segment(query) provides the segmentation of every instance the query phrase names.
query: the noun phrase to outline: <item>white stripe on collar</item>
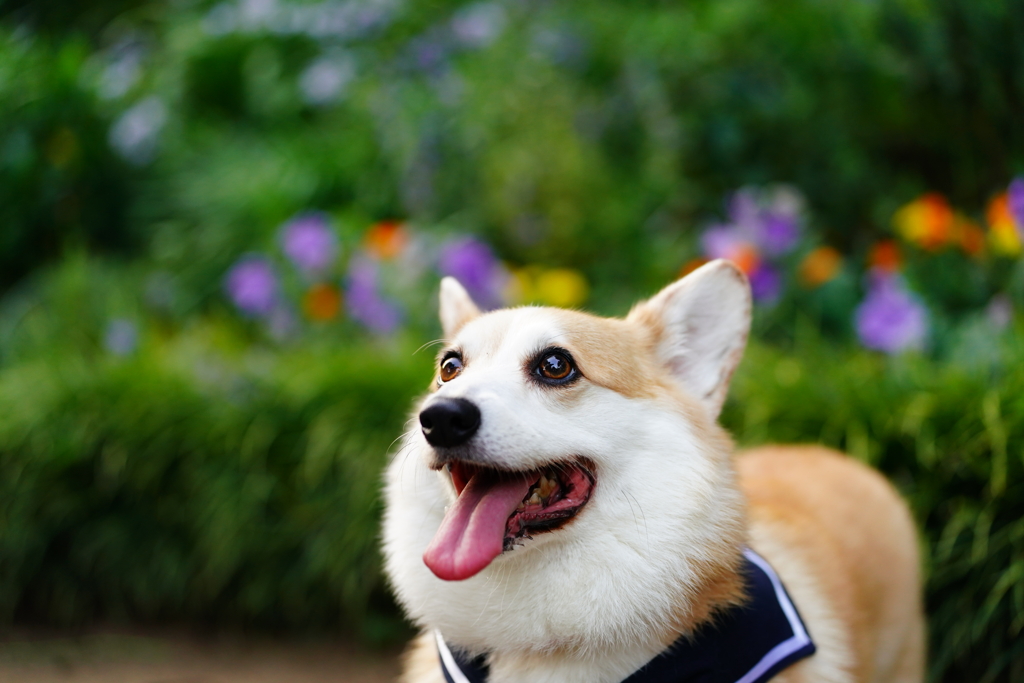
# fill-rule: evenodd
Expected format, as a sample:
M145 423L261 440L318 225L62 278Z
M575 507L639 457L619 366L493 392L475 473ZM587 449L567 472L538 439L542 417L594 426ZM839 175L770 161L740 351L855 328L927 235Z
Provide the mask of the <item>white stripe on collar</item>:
M745 556L765 572L771 581L778 601L793 631L794 635L776 646L766 654L759 663L735 683L753 683L769 669L783 659L811 642L802 622L772 567L767 562L751 549L747 548L743 551Z
M435 634L439 653L445 668L455 683L470 683L459 667L455 659L439 631L435 630Z

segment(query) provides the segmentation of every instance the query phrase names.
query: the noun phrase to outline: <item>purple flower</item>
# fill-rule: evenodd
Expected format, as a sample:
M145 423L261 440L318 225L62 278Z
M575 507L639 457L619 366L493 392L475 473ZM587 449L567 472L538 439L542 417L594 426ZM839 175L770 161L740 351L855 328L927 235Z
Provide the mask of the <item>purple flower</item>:
M391 334L401 323L401 312L395 304L382 297L377 288L377 268L375 263L367 258L361 257L353 260L350 265L347 281L346 301L349 313L353 318L377 334Z
M768 257L777 257L787 254L797 246L801 232L800 211L802 200L794 191L784 188L762 191L745 188L733 193L728 202L729 225L718 227L733 230L734 239L746 241L755 246Z
M760 221L761 210L756 196L753 190L748 188L744 188L734 192L728 200L727 212L730 220L733 224L747 231L754 230Z
M161 133L168 119L167 107L160 98L151 95L124 112L113 125L109 131L108 140L112 147L131 164L141 166L148 164L156 155Z
M926 310L917 298L907 290L902 280L897 276L876 271L871 274L871 284L864 300L855 311L855 323L858 336L865 347L893 354L906 349L920 349L923 345L928 327Z
M351 59L343 56L330 56L320 58L310 64L302 73L299 80L299 87L305 101L311 105L324 105L329 104L339 98L356 75L355 67Z
M277 298L277 278L271 265L266 258L258 255L252 255L241 258L228 273L225 280L226 291L235 305L246 314L260 316L269 314L273 308Z
M572 68L580 68L585 64L589 46L583 38L566 26L559 27L540 27L534 32L533 41L534 48L543 56L555 63Z
M764 215L760 225L760 241L765 252L771 256L779 256L787 253L795 247L800 238L800 226L796 216L780 212L769 211Z
M300 269L308 273L315 274L324 270L334 263L338 250L338 242L324 215L316 212L299 216L291 220L284 226L281 237L283 250L290 260Z
M733 225L724 225L718 224L709 228L701 235L701 243L703 252L709 259L727 259L734 258L736 254L749 244L739 229Z
M1007 191L1009 209L1016 225L1017 232L1022 239L1024 239L1024 177L1018 177L1011 182Z
M412 40L408 48L413 68L430 76L437 76L446 70L448 54L445 44L436 36L421 36Z
M119 356L126 356L134 352L138 345L138 328L132 321L125 319L116 319L111 321L107 327L104 337L104 346L113 354Z
M451 24L452 31L457 40L465 46L473 48L482 48L490 45L498 38L505 25L505 13L501 5L496 2L479 2L464 7L457 12L452 19Z
M795 189L785 186L777 186L771 192L762 216L761 228L763 249L770 255L776 256L788 253L796 247L800 238L804 199Z
M766 263L761 263L749 276L750 285L754 299L766 304L774 303L779 298L782 287L782 280L779 271Z
M502 303L501 292L505 278L505 272L491 250L489 246L471 237L466 237L450 241L442 247L439 258L439 268L442 274L454 277L463 285L478 304L485 309L495 308Z

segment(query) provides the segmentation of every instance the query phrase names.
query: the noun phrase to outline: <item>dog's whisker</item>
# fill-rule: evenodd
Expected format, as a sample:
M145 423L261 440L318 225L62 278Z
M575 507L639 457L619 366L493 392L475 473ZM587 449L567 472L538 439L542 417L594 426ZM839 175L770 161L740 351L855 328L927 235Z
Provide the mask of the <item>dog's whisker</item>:
M644 526L644 533L648 551L648 556L651 556L650 540L646 517L642 507L637 499L632 494L627 491L626 495L633 499L640 511ZM632 504L630 504L631 512L632 510ZM635 512L634 514L634 522L635 520Z
M398 436L390 443L385 452L386 455L390 453L391 448L398 442L410 436L415 432L411 429L402 433Z
M517 590L516 595L513 597L512 604L516 604L518 600L520 594L525 584L525 583L520 576L519 587Z
M423 344L414 351L412 355L415 355L426 348L444 343L448 340L444 339L436 339L427 342Z

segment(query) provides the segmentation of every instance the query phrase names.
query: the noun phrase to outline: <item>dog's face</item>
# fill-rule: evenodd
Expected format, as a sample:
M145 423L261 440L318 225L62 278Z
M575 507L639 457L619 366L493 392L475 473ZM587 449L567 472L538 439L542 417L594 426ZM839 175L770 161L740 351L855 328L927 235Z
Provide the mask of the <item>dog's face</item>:
M745 342L750 316L749 290L743 275L724 262L715 261L636 307L625 320L599 318L576 312L544 308L517 308L481 314L461 287L449 278L442 284L441 317L448 342L439 355L436 382L418 408L419 429L412 431L388 471L385 543L388 572L401 602L417 622L440 630L453 642L470 649L580 647L626 642L654 624L679 621L690 597L703 589L717 560L736 551L742 517L729 462L730 443L714 422Z

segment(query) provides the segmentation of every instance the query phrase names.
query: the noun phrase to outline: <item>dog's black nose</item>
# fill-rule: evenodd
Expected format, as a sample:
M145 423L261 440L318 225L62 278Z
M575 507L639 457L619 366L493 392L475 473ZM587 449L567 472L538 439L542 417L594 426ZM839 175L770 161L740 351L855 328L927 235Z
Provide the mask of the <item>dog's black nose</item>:
M477 431L481 422L480 410L470 401L460 398L452 399L439 399L420 413L419 418L423 433L429 443L436 447L452 447L466 443Z

